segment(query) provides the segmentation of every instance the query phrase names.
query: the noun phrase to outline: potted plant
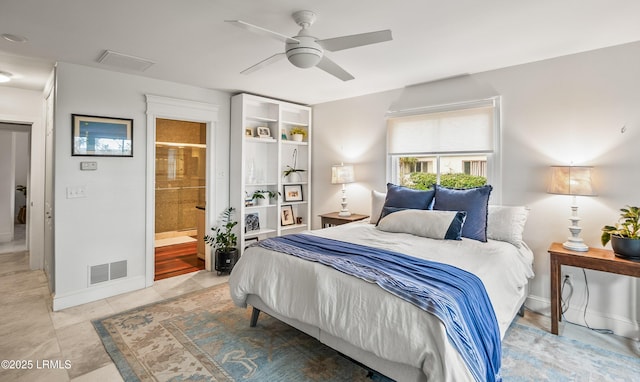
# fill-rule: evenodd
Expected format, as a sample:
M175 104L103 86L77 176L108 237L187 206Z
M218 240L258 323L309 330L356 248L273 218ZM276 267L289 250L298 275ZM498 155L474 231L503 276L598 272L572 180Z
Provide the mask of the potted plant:
M291 128L290 133L291 136L293 141L302 141L306 138L307 132L304 128L296 126Z
M622 208L619 220L614 226L605 225L602 229L601 243L604 247L610 240L614 253L619 257L634 260L640 260L640 208L636 206L627 206L626 208Z
M307 170L297 168L297 149L294 149L292 157L293 161L293 166L287 165L283 173L286 182L298 182L301 180L299 172L303 172Z
M215 268L219 275L224 272L230 272L238 259L237 236L233 231L238 222L233 220L232 216L235 209L232 207L228 207L221 213L220 218L222 226L212 227L213 234L204 236L205 243L210 245L215 251Z
M256 205L264 205L268 204L271 199L276 200L280 194L280 192L278 192L267 190L256 190L252 195L252 200L256 201Z

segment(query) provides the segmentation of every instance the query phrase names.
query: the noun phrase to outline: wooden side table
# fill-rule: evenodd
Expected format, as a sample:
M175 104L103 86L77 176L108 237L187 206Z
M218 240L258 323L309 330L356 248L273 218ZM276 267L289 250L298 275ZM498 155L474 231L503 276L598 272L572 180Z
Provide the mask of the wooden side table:
M558 324L561 319L561 295L561 266L565 265L600 271L629 276L640 277L640 262L636 262L616 257L612 251L603 249L591 248L586 252L578 252L570 250L564 248L561 243L552 243L548 251L550 255L551 299L551 333L558 335Z
M339 212L333 212L319 215L321 218L321 227L325 228L344 224L365 219L369 217L368 215L354 214L352 213L349 217L338 216Z

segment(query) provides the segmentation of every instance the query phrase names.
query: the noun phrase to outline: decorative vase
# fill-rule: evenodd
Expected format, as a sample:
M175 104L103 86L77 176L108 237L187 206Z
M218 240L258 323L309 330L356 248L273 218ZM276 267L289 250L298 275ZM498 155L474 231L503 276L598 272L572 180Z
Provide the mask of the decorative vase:
M300 172L292 172L288 175L284 177L286 178L284 179L285 183L297 183L301 182L301 175L298 173Z
M257 205L262 206L268 205L270 197L268 192L265 192L260 194L264 197L260 198L256 198L255 200Z
M301 134L292 134L292 139L293 141L297 141L299 142L303 141L303 135Z
M633 239L612 235L611 238L611 244L614 252L616 256L624 259L640 261L640 239Z

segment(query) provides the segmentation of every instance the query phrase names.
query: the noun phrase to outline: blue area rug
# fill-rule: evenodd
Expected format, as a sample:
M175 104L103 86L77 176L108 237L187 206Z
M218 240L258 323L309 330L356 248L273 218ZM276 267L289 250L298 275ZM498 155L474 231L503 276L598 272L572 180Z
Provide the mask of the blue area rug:
M230 300L227 283L135 309L94 321L93 325L125 381L371 381L390 381L382 375L368 376L368 371L312 338L264 314L260 315L257 328L249 328L250 309L238 309ZM620 355L514 322L510 327L503 342L502 376L504 381L634 381L640 374L640 358Z
M508 330L503 341L502 375L505 382L538 381L640 381L640 353L635 357L617 353L562 336L557 336L548 332L514 322Z

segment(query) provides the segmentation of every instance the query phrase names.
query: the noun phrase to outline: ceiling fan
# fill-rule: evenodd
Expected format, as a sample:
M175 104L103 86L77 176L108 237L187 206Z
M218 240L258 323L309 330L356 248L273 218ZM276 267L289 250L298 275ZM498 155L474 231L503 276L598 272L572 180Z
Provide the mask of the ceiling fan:
M302 28L295 37L291 37L239 20L224 20L244 29L285 42L285 52L278 53L242 71L241 74L248 74L275 62L286 56L293 65L300 68L308 68L316 66L328 73L344 81L353 80L353 76L331 60L324 54L325 50L333 52L392 40L391 30L384 30L320 40L311 35L308 28L316 21L316 14L311 11L303 10L292 13L293 20Z

